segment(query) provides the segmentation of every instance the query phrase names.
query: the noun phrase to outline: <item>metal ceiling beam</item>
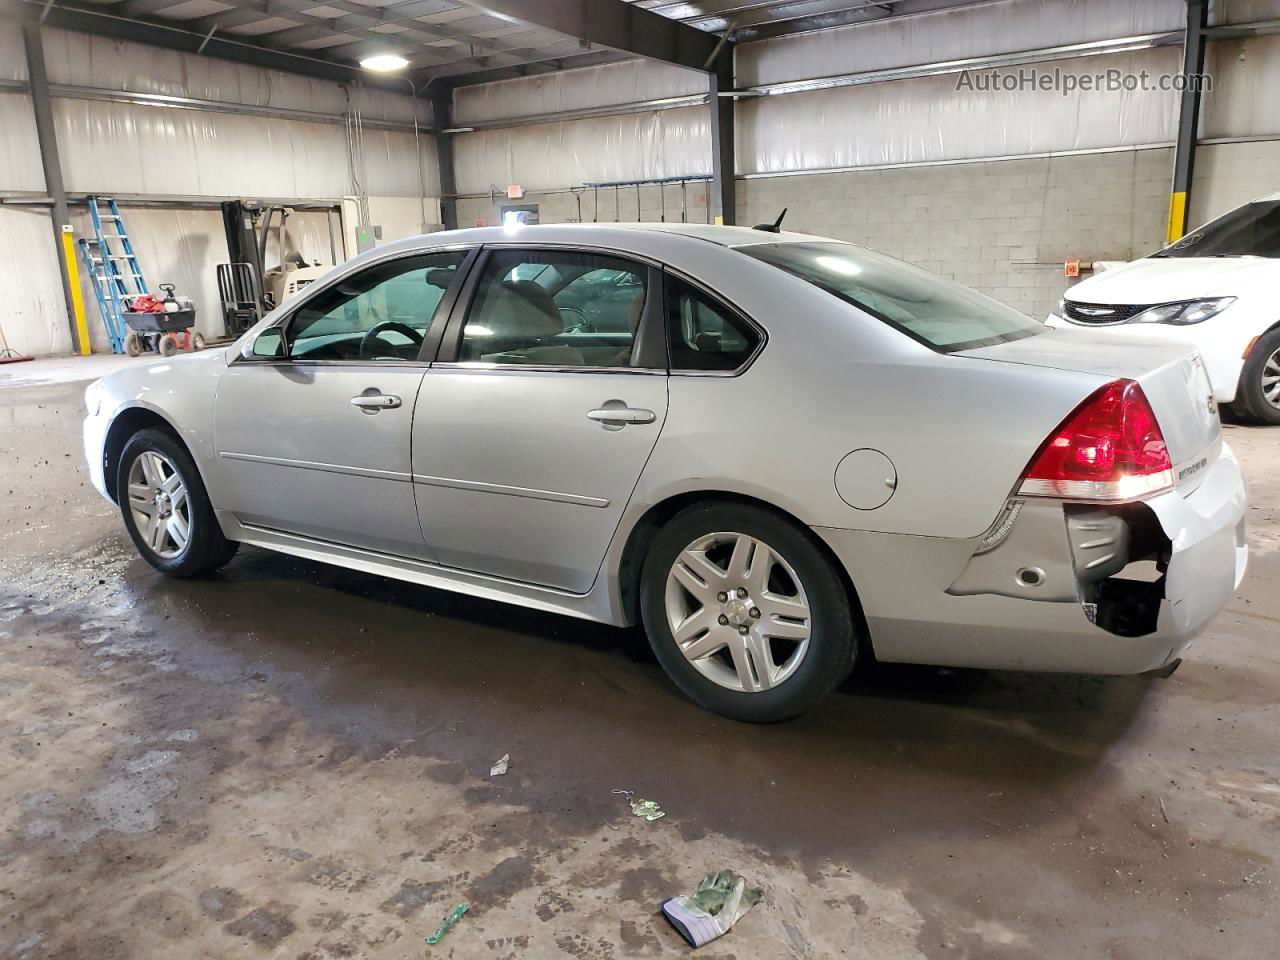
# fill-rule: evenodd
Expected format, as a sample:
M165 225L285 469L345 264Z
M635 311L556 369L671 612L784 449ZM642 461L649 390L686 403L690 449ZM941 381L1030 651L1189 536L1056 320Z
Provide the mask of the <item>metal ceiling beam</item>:
M741 43L837 28L881 22L892 17L895 22L903 18L985 5L1000 0L891 0L887 3L874 3L863 1L838 10L822 13L800 14L742 26L738 32ZM877 16L874 7L889 8Z
M274 18L284 19L299 25L256 35L258 42L282 49L311 40L334 37L342 38L344 42L323 48L316 53L326 59L355 61L379 49L401 49L421 67L450 67L457 64L471 64L482 69L548 60L550 56L541 47L507 44L498 40L475 37L467 33L425 25L413 19L427 11L426 0L412 0L378 9L346 0L333 0L324 6L351 12L339 18L323 18L312 15L307 11L321 5L314 0L271 0L266 5L259 0L225 0L237 9L187 21L188 28L205 33L215 26L221 30ZM443 39L452 41L470 51L466 57L451 56L452 47L426 47ZM397 33L384 33L375 28L390 24L407 24L407 28ZM430 74L449 75L468 71L451 69ZM157 0L137 0L141 2L161 2Z
M426 76L445 78L458 85L473 85L478 82L529 76L623 60L626 56L608 48L584 50L577 46L567 46L563 53L549 48L538 51L526 57L507 62L484 56L458 59L448 64L437 65L426 69Z
M312 76L338 83L351 83L358 73L352 68L313 57L301 52L293 53L250 43L193 31L184 26L171 26L126 19L93 9L62 4L51 6L26 0L0 0L0 16L21 21L42 22L47 26L100 35L122 40L193 53L201 52L209 56L270 69Z
M372 7L346 0L332 0L324 4L311 0L227 0L235 9L179 22L183 28L206 35L211 33L226 35L228 30L277 18L297 25L245 36L245 40L270 49L288 50L300 43L318 39L341 38L343 43L326 47L316 56L327 61L356 60L380 49L401 47L423 66L458 63L460 58L450 58L446 48L429 48L443 39L465 46L475 57L488 56L507 58L510 63L526 62L534 48L506 44L499 40L478 37L452 29L423 24L412 18L437 9L426 5L430 0L411 0L381 8ZM121 17L139 17L173 6L173 0L128 0L107 9ZM344 11L344 15L335 19L317 16L309 12L321 6ZM381 32L378 27L404 23L406 28L396 33Z
M222 30L276 18L289 20L298 24L329 28L328 33L332 34L405 21L435 10L426 0L410 0L380 8L345 0L333 0L325 4L316 0L222 0L237 9L190 20L184 22L210 24L216 21ZM424 42L451 40L498 52L507 49L500 41L475 37L449 28L414 22L412 28ZM111 12L128 17L149 15L177 5L186 0L126 0L109 8ZM321 6L343 11L346 17L328 18L313 15L308 12ZM397 35L377 33L378 38L387 39Z
M188 28L203 33L215 27L221 32L271 19L286 20L298 26L284 27L251 36L255 40L281 49L307 41L335 37L358 37L384 47L402 45L426 65L442 57L424 46L444 39L453 39L451 30L448 36L442 36L442 32L415 22L398 34L381 33L374 28L389 22L377 16L377 9L339 0L329 5L338 9L345 9L349 6L360 12L337 18L322 18L307 13L307 9L318 5L312 0L276 0L265 6L256 0L225 0L236 9L181 22ZM324 58L333 58L332 48L326 48ZM137 2L159 2L159 0L137 0ZM502 52L503 48L496 48L495 52Z
M614 50L606 49L584 52L551 60L538 60L519 65L478 69L473 65L469 70L459 67L456 73L449 74L448 79L454 87L470 86L503 80L540 75L566 70L612 63L628 58Z
M837 0L719 0L723 5L705 2L697 4L702 11L691 16L677 17L680 22L692 25L734 19L744 24L758 25L810 17L818 17L847 10L874 8L887 15L897 0L856 0L856 4L842 3ZM655 12L689 5L686 3L668 3L646 8ZM787 10L794 11L786 16L780 13ZM758 16L763 16L763 20L751 20Z
M719 40L717 36L620 0L457 0L464 5L502 20L535 26L578 39L584 44L603 46L626 53L702 71L708 70Z

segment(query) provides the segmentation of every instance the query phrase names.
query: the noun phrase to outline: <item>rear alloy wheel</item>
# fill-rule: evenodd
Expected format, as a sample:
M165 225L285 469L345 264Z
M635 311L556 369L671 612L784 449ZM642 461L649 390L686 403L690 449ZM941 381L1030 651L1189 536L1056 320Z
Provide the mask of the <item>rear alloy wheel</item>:
M793 568L765 542L743 533L716 532L700 538L682 550L668 572L665 599L667 625L683 657L706 678L727 689L742 692L769 690L793 675L808 651L812 628L809 602Z
M1251 422L1267 425L1280 425L1280 328L1264 334L1257 340L1250 351L1242 372L1236 406Z
M735 719L759 722L785 720L808 710L846 677L853 665L855 643L848 596L827 559L806 534L782 518L758 508L733 504L712 504L688 509L675 517L658 533L646 559L642 587L642 611L654 652L680 689L702 706Z
M239 545L223 536L200 476L186 449L170 434L162 430L148 429L134 435L123 449L118 470L116 490L126 527L141 556L161 572L177 577L189 577L211 572L231 560Z

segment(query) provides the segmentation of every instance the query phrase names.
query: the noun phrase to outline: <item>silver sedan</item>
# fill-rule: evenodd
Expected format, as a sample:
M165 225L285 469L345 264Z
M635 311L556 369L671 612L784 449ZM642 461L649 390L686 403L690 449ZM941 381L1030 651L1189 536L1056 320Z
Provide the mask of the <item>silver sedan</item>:
M476 228L383 245L339 267L266 317L232 347L128 369L90 385L84 443L95 487L116 504L141 555L164 574L204 575L227 562L242 543L425 585L621 626L642 622L658 659L683 692L708 708L738 719L768 722L801 714L842 681L859 658L1026 670L1126 673L1173 669L1187 644L1231 597L1245 571L1246 484L1222 433L1200 357L1188 346L1054 331L968 289L858 245L739 227L655 225Z

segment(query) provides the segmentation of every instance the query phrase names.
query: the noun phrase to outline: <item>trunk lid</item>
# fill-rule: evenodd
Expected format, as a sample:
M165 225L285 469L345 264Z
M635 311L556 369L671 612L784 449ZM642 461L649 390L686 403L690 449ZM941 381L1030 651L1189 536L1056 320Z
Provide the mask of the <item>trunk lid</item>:
M1192 346L1165 341L1107 337L1070 330L1052 330L1016 341L965 351L954 355L1086 373L1097 376L1097 387L1121 377L1139 382L1156 416L1172 462L1177 489L1186 496L1197 487L1221 450L1221 425L1210 383L1200 356Z

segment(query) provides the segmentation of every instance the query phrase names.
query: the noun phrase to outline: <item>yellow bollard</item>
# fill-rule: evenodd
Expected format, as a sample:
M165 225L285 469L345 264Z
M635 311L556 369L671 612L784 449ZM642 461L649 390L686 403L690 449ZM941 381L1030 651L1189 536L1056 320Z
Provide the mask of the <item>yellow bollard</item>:
M1170 198L1167 239L1170 244L1175 243L1183 237L1186 231L1186 202L1187 196L1186 192L1179 191L1171 193Z
M80 354L84 356L90 355L91 351L78 268L78 259L75 252L73 229L71 225L65 224L61 226L64 257L67 268L68 280Z

